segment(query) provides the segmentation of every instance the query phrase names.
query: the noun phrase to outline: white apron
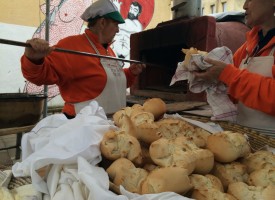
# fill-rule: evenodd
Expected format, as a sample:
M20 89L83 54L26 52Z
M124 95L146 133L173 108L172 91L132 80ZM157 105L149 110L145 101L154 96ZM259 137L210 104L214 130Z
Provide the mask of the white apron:
M241 125L246 126L264 133L269 134L275 133L275 116L273 116L266 114L262 112L245 106L243 103L239 102L238 105L238 110L237 123ZM246 69L251 72L259 74L266 77L273 77L272 74L272 67L274 63L274 58L273 54L275 49L273 46L273 48L268 56L256 57L247 58L249 57L248 56L243 60L241 64L240 69ZM248 59L250 59L246 63L244 62Z
M106 115L111 114L126 106L126 77L122 68L121 62L114 60L104 58L100 58L100 61L106 73L107 77L107 81L105 87L100 95L93 99L86 101L74 104L75 108L75 112L77 113L83 108L88 105L91 101L96 100L101 107L103 107L104 111L105 111ZM93 42L89 39L87 35L85 34L91 45L98 55L100 55L99 51L98 50L95 46Z

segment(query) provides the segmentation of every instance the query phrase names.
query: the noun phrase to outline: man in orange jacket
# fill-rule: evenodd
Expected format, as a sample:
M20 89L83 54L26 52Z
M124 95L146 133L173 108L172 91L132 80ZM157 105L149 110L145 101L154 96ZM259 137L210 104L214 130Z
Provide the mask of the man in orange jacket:
M195 72L194 74L196 78L208 80L213 80L217 79L225 83L228 87L228 92L231 97L238 101L238 113L237 122L242 125L250 127L275 137L275 78L274 52L275 48L275 12L274 14L275 2L272 0L266 0L264 4L261 0L246 0L243 7L245 9L246 23L252 30L248 32L246 42L234 53L234 64L228 64L215 60L208 59L207 62L213 65L205 72Z
M121 65L118 61L104 58L93 57L62 53L53 51L55 47L96 54L106 56L110 56L115 57L115 52L109 47L116 33L119 32L118 24L124 23L124 20L118 11L116 6L109 0L98 0L85 10L81 17L83 20L88 22L88 27L82 35L70 36L61 40L54 46L50 47L47 41L36 38L27 41L33 48L27 47L21 59L22 71L25 78L36 85L45 85L57 84L61 95L65 102L63 112L69 119L76 115L76 108L78 109L88 105L91 100L96 100L103 108L108 115L126 106L126 88L130 86L134 81L136 76L146 67L142 64L133 64L128 68L123 69Z

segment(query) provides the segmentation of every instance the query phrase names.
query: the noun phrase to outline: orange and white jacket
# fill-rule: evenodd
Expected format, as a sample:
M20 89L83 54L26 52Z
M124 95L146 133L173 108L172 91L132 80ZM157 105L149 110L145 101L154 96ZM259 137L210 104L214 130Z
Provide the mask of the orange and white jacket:
M234 99L241 102L248 107L264 112L271 115L275 115L275 66L273 63L272 70L273 78L267 77L262 76L254 73L250 73L247 69L242 70L238 69L243 59L245 59L247 55L251 55L253 50L258 43L259 39L258 35L259 27L254 27L251 31L247 32L246 37L246 42L235 52L233 60L234 60L234 64L230 64L226 66L226 67L220 75L219 80L225 83L228 87L228 91L230 96ZM275 37L273 37L259 52L257 56L268 56L275 44Z
M107 76L104 69L101 64L99 58L66 53L57 52L53 52L46 57L42 65L36 65L29 61L28 58L23 55L21 59L21 65L23 76L29 81L39 86L42 85L50 85L55 84L59 86L60 93L65 102L65 105L62 111L74 117L75 113L74 108L71 103L75 103L85 101L96 98L103 90L107 81ZM84 34L80 34L82 35L70 36L59 41L55 47L96 54ZM86 28L85 32L95 45L101 55L113 56L116 57L113 51L108 45L107 51L99 42L97 36L87 29ZM128 68L124 69L127 81L127 87L131 86L135 79L135 77Z

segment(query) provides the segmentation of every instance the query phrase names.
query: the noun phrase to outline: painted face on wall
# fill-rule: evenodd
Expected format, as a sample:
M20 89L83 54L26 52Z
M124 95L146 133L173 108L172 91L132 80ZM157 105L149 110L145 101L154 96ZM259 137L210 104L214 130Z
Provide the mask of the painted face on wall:
M128 15L127 17L132 20L137 19L138 19L138 17L140 13L139 7L132 4L131 4Z

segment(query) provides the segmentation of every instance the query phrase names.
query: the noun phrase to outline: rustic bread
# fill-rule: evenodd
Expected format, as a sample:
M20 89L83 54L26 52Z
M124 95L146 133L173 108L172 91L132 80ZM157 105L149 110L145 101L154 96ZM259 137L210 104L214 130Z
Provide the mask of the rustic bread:
M142 194L155 193L166 192L170 191L171 192L175 192L180 194L184 194L192 188L192 186L190 180L188 176L188 171L185 169L181 167L166 167L162 168L157 168L151 171L144 182L142 186Z
M185 136L183 135L187 132L193 133L194 131L194 127L185 121L178 119L168 118L164 118L156 122L163 137L169 139L174 139L179 136Z
M114 184L118 186L121 185L128 191L141 194L141 187L148 174L149 173L145 170L140 168L136 168L134 164L129 160L125 158L119 158L111 164L109 168L106 170L111 180Z
M206 149L197 149L192 151L196 159L195 167L194 172L195 173L201 174L205 174L209 173L212 169L214 165L214 154L210 151Z
M203 175L197 174L193 174L189 176L192 186L193 184L194 189L199 189L197 190L204 189L209 189L213 188L218 190L222 192L224 191L223 186L221 182L216 176L209 174Z
M275 185L275 167L267 167L265 168L253 171L249 176L248 180L248 184L250 185L259 186L265 186L263 187L270 185Z
M249 186L246 184L242 182L234 182L236 183L232 183L228 186L228 190L227 192L239 200L274 200L275 194L275 187L274 185L270 185L266 187L256 186Z
M127 134L123 131L119 131L111 130L104 134L103 138L100 144L100 149L103 156L110 160L115 160L119 158L124 157L130 160L136 164L140 165L142 162L141 148L140 144L136 138L132 136Z
M160 120L156 122L163 137L167 138L168 139L174 139L177 137L184 136L195 143L198 147L205 147L206 145L207 138L210 134L210 133L198 127L196 127L185 121L180 119L169 118L165 118Z
M125 158L119 158L113 162L106 170L111 181L113 181L115 177L117 172L120 170L121 170L121 166L125 166L124 167L129 169L131 168L135 168L135 165L129 160Z
M166 104L162 99L158 98L150 98L152 99L148 99L143 103L143 107L144 111L152 113L154 115L154 119L157 120L161 119L166 112L167 111Z
M235 197L230 194L224 193L216 189L212 188L213 189L199 189L201 190L195 189L192 194L192 198L198 200L238 200Z
M161 138L150 145L149 151L151 158L154 162L156 164L162 167L175 166L179 167L183 167L187 169L189 174L193 172L195 168L196 164L196 158L192 152L193 151L187 151L188 145L186 145L182 142L179 142L179 139L169 140L165 138Z
M244 158L243 158L241 162L247 166L248 173L250 173L256 170L258 170L267 167L275 167L275 154L272 153L272 152L261 150L263 151L257 151L253 153L251 153L247 156Z
M249 144L247 140L243 134L236 132L226 131L224 131L219 133L210 135L207 140L207 149L208 149L214 153L214 157L216 161L224 163L231 162L237 159L238 158L244 157L246 156L251 152Z
M192 47L189 49L184 49L183 47L182 51L185 55L185 57L183 63L183 67L185 70L192 71L196 69L191 69L188 67L192 56L192 54L200 54L204 56L207 55L207 52L198 50L196 48Z
M139 168L128 168L124 166L120 166L121 170L120 170L117 172L113 182L116 186L122 185L127 191L140 194L142 193L142 186L148 175L148 173L145 169Z
M122 125L122 121L124 116L126 115L125 108L124 108L120 110L119 110L113 114L113 118L112 116L115 125L119 127L123 126Z
M212 174L220 179L225 190L226 191L229 184L235 182L247 182L248 176L247 170L246 166L238 162L234 162L225 164L218 163L216 162L212 171Z

